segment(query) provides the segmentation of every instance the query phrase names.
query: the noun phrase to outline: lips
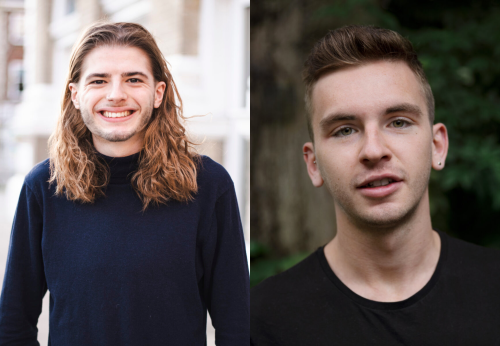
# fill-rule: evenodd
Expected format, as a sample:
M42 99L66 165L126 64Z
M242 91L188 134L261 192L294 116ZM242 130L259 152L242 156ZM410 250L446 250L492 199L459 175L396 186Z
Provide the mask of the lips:
M395 175L391 174L384 174L380 175L373 175L364 180L357 188L364 196L372 198L382 198L390 195L395 192L401 187L403 183L401 178Z
M119 122L126 121L134 116L137 112L136 110L129 107L107 107L96 110L97 112L104 121L111 122Z
M396 175L392 174L380 174L378 175L373 175L367 178L360 183L357 187L358 188L370 188L389 185L389 184L402 181L402 179Z

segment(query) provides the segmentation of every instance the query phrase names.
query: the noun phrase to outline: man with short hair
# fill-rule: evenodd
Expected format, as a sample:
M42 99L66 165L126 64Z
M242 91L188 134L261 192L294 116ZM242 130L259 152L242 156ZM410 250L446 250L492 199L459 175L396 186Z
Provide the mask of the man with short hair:
M337 233L334 239L293 268L266 280L252 289L251 308L251 339L253 345L494 345L500 344L500 255L498 251L469 244L432 229L429 205L428 185L431 169L444 169L448 146L447 130L444 124L434 124L434 100L422 67L409 41L393 31L374 27L348 26L330 32L315 45L305 65L306 103L311 141L303 146L304 158L311 181L316 188L325 185L333 198L337 220Z
M50 290L50 346L126 345L206 345L206 310L210 313L215 328L217 345L245 345L249 339L249 281L243 234L233 184L227 172L213 160L194 154L182 123L182 103L166 63L152 35L140 25L131 23L100 23L89 28L74 48L58 125L50 140L50 159L39 164L26 176L13 225L9 255L0 304L0 345L37 345L37 323L44 294Z

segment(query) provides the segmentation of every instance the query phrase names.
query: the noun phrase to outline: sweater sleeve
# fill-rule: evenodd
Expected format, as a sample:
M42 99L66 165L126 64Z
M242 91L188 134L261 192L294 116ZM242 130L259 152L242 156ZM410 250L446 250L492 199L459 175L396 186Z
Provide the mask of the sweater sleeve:
M205 258L205 263L209 268L205 267L205 298L216 334L216 345L221 346L232 346L249 345L250 340L249 329L249 276L243 232L234 188L232 186L218 198L212 220L209 244L212 251L207 251L209 259Z
M47 290L43 264L41 243L43 226L41 208L36 196L25 181L22 189L13 223L6 269L0 301L0 346L12 346L16 345L23 346L39 345L37 338L37 322L42 309L42 300Z

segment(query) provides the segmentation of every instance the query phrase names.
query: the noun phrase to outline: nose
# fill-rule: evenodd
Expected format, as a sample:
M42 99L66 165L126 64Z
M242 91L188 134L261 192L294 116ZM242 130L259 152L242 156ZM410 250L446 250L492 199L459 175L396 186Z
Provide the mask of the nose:
M374 127L375 128L365 128L365 131L361 150L359 154L359 161L364 164L371 165L375 165L381 161L389 161L392 157L392 153L388 146L386 139L379 129Z
M123 101L127 99L127 95L123 87L121 82L115 82L113 83L109 83L111 84L109 92L106 97L107 100L110 101L117 103Z

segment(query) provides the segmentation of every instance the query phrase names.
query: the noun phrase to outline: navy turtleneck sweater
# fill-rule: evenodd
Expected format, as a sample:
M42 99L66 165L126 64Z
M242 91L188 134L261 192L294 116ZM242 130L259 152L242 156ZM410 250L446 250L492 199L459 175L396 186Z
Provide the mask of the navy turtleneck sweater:
M9 254L0 303L0 345L37 345L37 323L46 290L50 292L49 346L129 345L206 345L206 314L208 309L216 331L216 345L249 345L249 281L243 234L233 184L227 172L219 165L207 157L202 158L198 171L198 193L191 203L172 202L142 211L142 203L130 184L130 173L137 169L139 153L125 158L104 157L110 167L111 177L104 196L91 205L68 201L65 197L54 196L54 186L49 186L49 160L39 163L26 177L13 224Z

